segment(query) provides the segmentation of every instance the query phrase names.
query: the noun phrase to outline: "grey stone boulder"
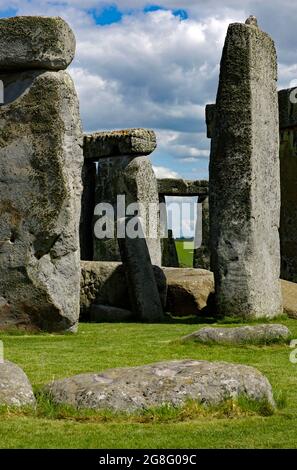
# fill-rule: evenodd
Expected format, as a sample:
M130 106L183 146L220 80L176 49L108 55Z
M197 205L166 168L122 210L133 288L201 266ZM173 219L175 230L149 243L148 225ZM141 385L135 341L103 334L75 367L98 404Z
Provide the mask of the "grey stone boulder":
M278 324L264 324L260 325L235 327L231 328L225 327L206 327L184 337L182 341L192 341L202 343L231 344L260 344L283 343L287 343L291 337L291 334L289 330L286 326Z
M26 375L21 368L9 361L0 362L0 405L13 406L24 406L28 405L35 406L35 398L33 392L32 387Z
M266 377L255 368L239 364L189 360L163 362L139 367L110 369L101 373L83 374L62 380L55 381L44 387L43 391L57 404L67 404L78 408L103 409L131 412L170 403L175 406L183 405L189 398L210 405L220 403L227 399L235 399L243 394L253 400L266 400L274 407L272 388Z
M24 16L0 19L0 71L16 71L32 69L59 70L64 70L72 62L75 52L76 43L74 34L69 26L62 18L58 17Z
M107 305L93 304L90 311L91 312L90 317L91 322L97 323L102 322L124 322L133 318L133 315L131 311L124 309Z
M151 154L155 149L157 145L156 136L153 130L138 128L131 129L110 131L104 131L84 135L84 155L86 159L97 160L108 157L135 156L143 156Z

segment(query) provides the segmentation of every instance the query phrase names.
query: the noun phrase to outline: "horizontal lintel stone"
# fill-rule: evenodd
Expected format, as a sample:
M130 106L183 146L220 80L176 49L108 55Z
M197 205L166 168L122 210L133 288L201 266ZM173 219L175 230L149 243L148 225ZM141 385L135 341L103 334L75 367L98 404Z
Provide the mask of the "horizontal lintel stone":
M208 180L188 180L180 179L166 178L164 179L158 179L158 193L167 196L208 196Z
M103 158L125 156L145 156L151 154L157 147L156 136L153 130L138 128L133 129L97 132L90 134L85 134L84 139L84 155L85 159L89 159L95 161Z
M64 70L72 62L75 52L76 42L74 34L70 27L62 18L58 17L26 16L17 16L15 17L0 19L0 72L21 71L30 69L59 70Z

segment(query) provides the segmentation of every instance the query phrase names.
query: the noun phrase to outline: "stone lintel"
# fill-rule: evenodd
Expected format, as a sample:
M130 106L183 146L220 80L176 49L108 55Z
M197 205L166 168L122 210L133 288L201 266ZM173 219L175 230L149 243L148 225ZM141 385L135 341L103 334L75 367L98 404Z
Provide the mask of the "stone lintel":
M59 70L64 70L72 61L74 57L76 44L74 33L66 22L61 17L29 16L18 16L9 18L0 18L0 72L21 71L32 69Z
M180 179L166 178L164 179L158 179L158 193L167 196L208 196L208 180L188 180Z
M85 134L84 139L84 158L96 161L100 159L110 157L133 156L145 156L151 154L157 147L156 136L153 130L138 128L133 129L97 132L90 134Z

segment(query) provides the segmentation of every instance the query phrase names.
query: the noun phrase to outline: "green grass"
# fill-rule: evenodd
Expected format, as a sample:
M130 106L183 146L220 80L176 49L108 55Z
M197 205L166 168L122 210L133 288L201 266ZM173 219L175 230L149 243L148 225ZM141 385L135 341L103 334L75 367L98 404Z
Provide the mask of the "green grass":
M220 407L207 409L194 402L189 402L182 408L162 407L140 414L130 416L108 412L79 411L66 407L56 407L45 396L39 396L37 410L18 410L1 408L0 413L0 448L7 448L279 448L297 448L297 365L289 361L290 347L285 345L271 345L262 347L254 345L237 347L228 346L202 345L179 342L180 337L190 333L205 325L195 320L179 321L159 324L80 324L78 335L37 335L1 334L0 338L4 343L5 357L21 366L28 375L36 390L49 381L79 373L99 371L112 367L143 365L158 361L189 358L211 360L221 360L255 366L268 377L273 387L280 408L273 414L265 404L247 403L242 397L237 403L229 402ZM297 338L297 321L282 319L282 323L289 327L294 338Z
M178 259L179 261L180 267L193 267L193 261L194 245L194 241L190 242L188 241L176 240L175 242L178 255Z

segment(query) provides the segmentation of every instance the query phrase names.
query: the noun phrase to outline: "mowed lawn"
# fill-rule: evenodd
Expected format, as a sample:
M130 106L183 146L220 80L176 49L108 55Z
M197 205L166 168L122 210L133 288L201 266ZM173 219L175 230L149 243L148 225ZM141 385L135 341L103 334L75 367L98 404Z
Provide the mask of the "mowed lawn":
M194 241L175 240L175 241L180 267L188 267L192 268L193 266Z
M289 359L291 350L288 346L278 345L261 347L255 346L232 347L218 346L200 346L191 343L183 344L179 342L180 337L202 327L202 323L187 320L160 324L81 324L77 335L29 335L1 334L0 339L4 342L5 358L22 366L36 389L51 380L86 372L98 372L111 367L134 366L160 361L186 358L225 361L255 366L268 377L277 396L285 397L285 405L270 416L262 416L256 413L244 415L234 413L229 417L213 414L197 416L189 414L181 418L167 416L140 421L121 417L107 417L103 420L92 416L53 413L50 406L48 412L0 410L0 448L284 448L297 447L297 364L292 364ZM297 320L280 320L291 329L293 337L297 339Z

